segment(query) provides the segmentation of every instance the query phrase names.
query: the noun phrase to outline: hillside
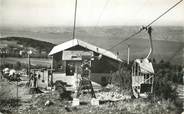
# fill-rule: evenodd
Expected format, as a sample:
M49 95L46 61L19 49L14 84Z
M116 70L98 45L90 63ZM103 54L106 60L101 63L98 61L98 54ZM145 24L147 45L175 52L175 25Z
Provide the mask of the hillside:
M49 42L37 40L36 39L21 37L3 37L5 38L1 38L0 41L16 41L17 43L18 44L23 45L25 47L33 47L39 49L44 49L48 51L50 51L53 47L54 46L56 45L54 44Z
M33 52L33 54L37 55L36 54L41 56L42 55L47 55L53 47L54 45L55 47L55 44L44 41L42 41L34 39L22 37L5 37L0 39L0 44L5 46L8 50L9 54L10 53L9 55L14 56L18 55L14 52L16 52L15 50L23 51L30 50L30 48ZM14 51L11 50L14 49ZM14 53L14 55L11 54ZM13 49L10 49L11 48Z

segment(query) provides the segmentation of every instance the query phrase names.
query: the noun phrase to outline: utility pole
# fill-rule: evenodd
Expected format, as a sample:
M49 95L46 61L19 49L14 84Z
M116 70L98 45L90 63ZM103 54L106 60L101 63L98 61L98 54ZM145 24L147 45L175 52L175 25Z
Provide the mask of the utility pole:
M74 17L74 21L73 34L73 39L75 39L75 35L76 23L77 10L77 0L75 0L75 6Z
M19 101L18 94L18 78L17 80L17 114L18 114L18 108L19 110L18 105L18 101L19 103L18 99Z
M55 55L52 55L51 68L51 72L50 70L51 74L51 87L53 87L53 67L54 61L54 57L53 56Z
M28 69L26 70L28 70L27 74L30 78L30 55L28 53Z
M51 57L51 70L53 70L53 54Z
M1 65L0 70L2 70L3 64L3 59L2 61L3 57L3 53L1 47L0 50L0 67Z
M27 74L29 78L29 81L31 77L30 76L31 63L30 62L30 56L32 53L31 49L30 51L27 52L28 56L28 67L27 71L28 69L28 74Z
M130 52L130 45L128 43L128 54L127 63L129 66L129 62Z

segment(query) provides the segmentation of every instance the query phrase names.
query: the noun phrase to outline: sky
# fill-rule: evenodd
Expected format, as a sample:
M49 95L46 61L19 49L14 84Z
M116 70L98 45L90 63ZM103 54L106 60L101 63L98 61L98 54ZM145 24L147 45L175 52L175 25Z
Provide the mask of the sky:
M180 0L78 0L77 15L77 26L101 26L124 25L146 25L156 18ZM3 26L73 26L74 12L75 0L0 0L0 25ZM184 25L184 13L183 15L184 7L184 1L176 7L154 24L157 25Z

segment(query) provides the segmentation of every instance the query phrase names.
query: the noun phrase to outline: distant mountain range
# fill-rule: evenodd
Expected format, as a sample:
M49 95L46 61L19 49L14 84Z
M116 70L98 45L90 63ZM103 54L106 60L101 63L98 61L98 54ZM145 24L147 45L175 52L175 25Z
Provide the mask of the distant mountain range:
M39 40L41 40L57 44L63 42L72 38L72 35L73 27L25 27L0 27L0 31L2 36L15 36L33 38ZM100 40L98 39L106 40L110 39L119 40L117 41L122 40L129 36L130 35L138 31L141 28L138 26L105 26L101 27L77 27L76 30L76 38L84 40L89 41L89 39L93 39ZM153 26L153 40L164 40L169 41L184 42L184 26ZM140 35L135 36L135 39L149 39L147 38L147 34L144 30Z
M182 64L183 55L184 41L184 27L182 26L152 26L153 30L152 34L153 38L153 45L154 47L153 52L153 56L158 62L162 59L166 61L170 61L177 64ZM130 35L134 33L140 29L140 27L136 26L110 26L106 27L77 27L76 30L76 38L106 49L108 49L115 45ZM2 27L4 28L0 28L1 36L2 37L8 37L12 36L17 37L22 37L23 39L27 38L31 38L37 40L44 41L53 43L49 46L42 44L45 45L41 48L44 49L49 50L55 44L59 44L72 39L72 32L73 28L71 27L36 27L38 28L32 27L28 28L12 27L11 28L7 27ZM130 46L130 57L132 60L136 58L141 58L146 56L149 50L148 32L144 31L142 32L131 39L117 46L110 50L111 51L115 53L119 52L121 58L126 60L127 56L127 44L131 45ZM30 41L25 41L28 42L24 44L28 45L37 46L41 44L42 43L30 43Z

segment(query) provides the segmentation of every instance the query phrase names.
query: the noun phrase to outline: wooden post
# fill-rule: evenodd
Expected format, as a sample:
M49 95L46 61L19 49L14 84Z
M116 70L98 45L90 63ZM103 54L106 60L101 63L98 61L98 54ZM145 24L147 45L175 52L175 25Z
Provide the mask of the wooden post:
M29 77L30 79L30 55L28 53L28 65L27 74Z
M17 114L18 114L18 99L19 101L18 96L18 79L17 82Z
M129 44L128 47L128 54L127 63L129 66L129 59L130 53Z
M28 70L27 74L29 78L29 82L29 84L31 80L30 79L31 78L30 74L31 64L30 60L30 56L32 53L32 51L30 50L27 52L28 56L28 67L27 72Z
M184 49L183 47L183 52L182 59L183 57L182 64L183 66L184 64ZM184 77L184 76L183 75L183 77Z
M3 65L2 61L3 63L3 55L1 47L0 50L0 67L1 65L0 70L2 70Z
M53 56L51 56L51 60L52 58L51 63L51 71L53 68Z
M51 87L53 87L53 66L54 60L53 59L53 55L52 55L51 68Z

